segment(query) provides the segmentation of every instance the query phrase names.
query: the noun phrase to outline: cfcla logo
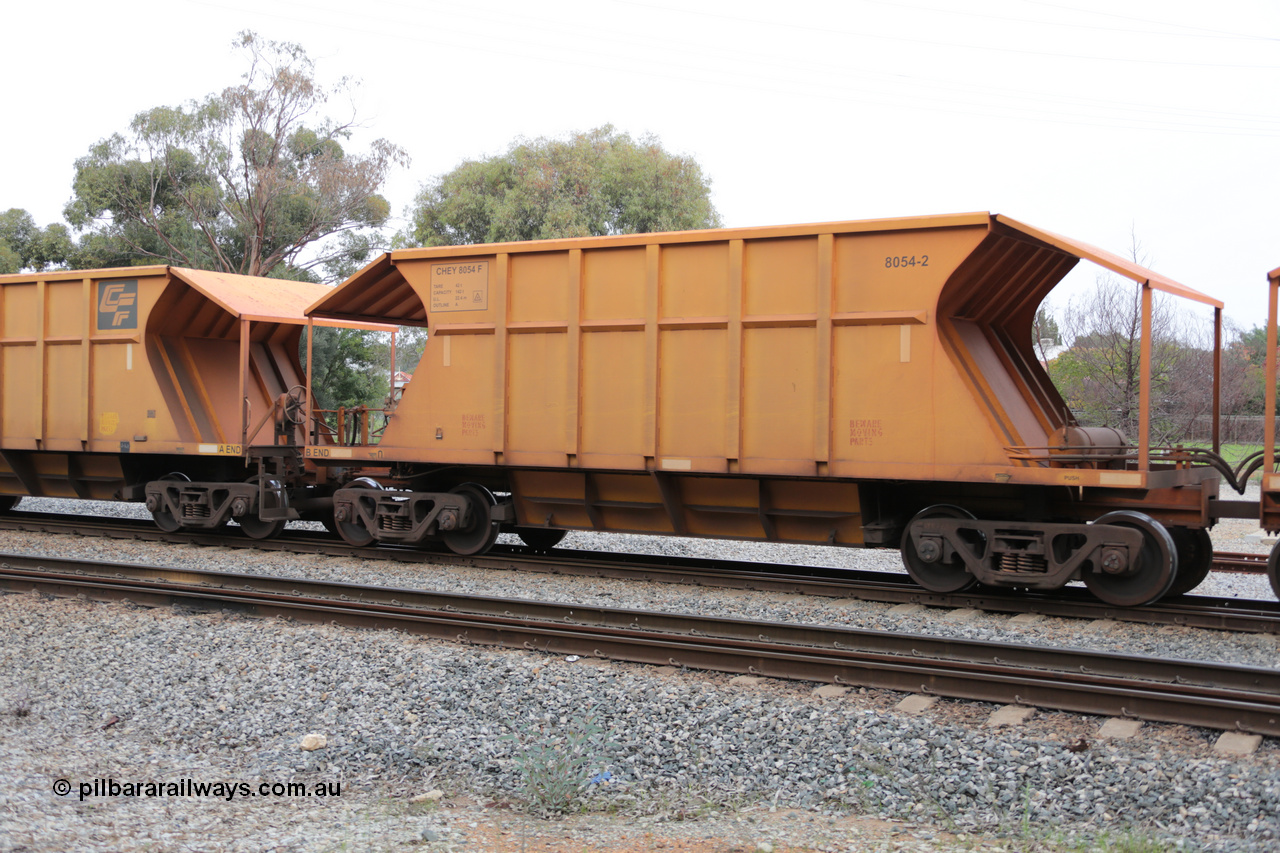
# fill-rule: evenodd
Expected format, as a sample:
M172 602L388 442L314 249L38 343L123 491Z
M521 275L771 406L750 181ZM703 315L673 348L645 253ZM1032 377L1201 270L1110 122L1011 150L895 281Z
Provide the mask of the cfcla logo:
M137 329L137 280L130 281L99 282L98 329Z

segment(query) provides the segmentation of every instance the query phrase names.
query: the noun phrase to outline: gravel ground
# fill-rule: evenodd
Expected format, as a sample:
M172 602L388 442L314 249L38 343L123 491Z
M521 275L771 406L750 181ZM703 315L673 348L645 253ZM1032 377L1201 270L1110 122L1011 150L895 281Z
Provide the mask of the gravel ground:
M1082 840L1231 851L1280 847L1280 748L1270 739L1253 756L1226 759L1210 750L1217 732L1150 724L1134 740L1099 740L1098 719L1042 711L1016 730L987 728L988 704L945 701L919 717L893 710L901 695L867 689L819 699L810 683L771 681L745 686L725 676L446 644L396 634L12 595L0 597L0 772L0 851L104 850L601 849L1088 849ZM111 559L748 618L812 622L1276 666L1276 637L1052 618L1017 628L995 613L960 623L938 609L903 616L880 604L638 583L2 532L0 551ZM797 562L876 568L897 567L895 554L629 537L625 549ZM93 779L173 783L340 783L340 797L93 796ZM577 818L542 821L519 813L548 795L559 778L582 781L607 771L609 780L585 789ZM1200 589L1216 595L1271 596L1266 580L1222 574ZM1266 550L1245 523L1222 523L1213 536L1220 550ZM618 547L616 538L574 533L565 545L582 548ZM327 746L306 752L298 744L306 733L324 734ZM65 797L50 792L57 778L73 783ZM433 788L444 793L441 801L410 801ZM108 503L86 512L106 515L121 508ZM22 508L55 509L30 500Z

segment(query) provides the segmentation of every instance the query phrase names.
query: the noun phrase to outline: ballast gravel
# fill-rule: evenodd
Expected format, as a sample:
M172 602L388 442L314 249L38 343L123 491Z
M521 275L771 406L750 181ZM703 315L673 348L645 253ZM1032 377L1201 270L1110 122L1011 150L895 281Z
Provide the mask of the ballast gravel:
M1280 748L1269 738L1249 757L1214 754L1215 731L1149 724L1132 740L1100 739L1101 719L1038 711L1023 727L994 729L983 725L994 706L945 700L918 717L893 710L903 694L857 689L833 698L817 698L810 683L767 680L746 686L722 675L443 643L401 634L19 595L0 596L0 851L106 850L603 849L636 841L679 849L1014 849L1077 850L1135 837L1164 849L1255 850L1280 848ZM1275 637L1054 618L1016 627L999 614L953 624L940 608L902 615L880 604L651 584L0 531L0 551L152 563L768 620L812 622L1277 666ZM540 793L529 777L553 776L555 754L582 756L569 765L587 815L547 821L520 814ZM94 779L118 783L245 783L257 795L105 795L92 790ZM270 785L292 782L342 786L340 795L271 797ZM743 545L657 539L662 548L711 548L734 559L749 558ZM1265 580L1236 576L1213 579L1245 596L1271 597ZM1221 550L1263 549L1239 527L1239 543L1223 544L1225 521L1214 534ZM826 561L852 559L869 568L885 554L845 551ZM565 545L598 548L611 538L574 534ZM779 560L785 549L753 545L755 559ZM309 752L299 746L307 734L323 734L327 745ZM411 801L436 788L444 800ZM70 794L53 793L58 779L70 782ZM723 847L680 847L713 838Z

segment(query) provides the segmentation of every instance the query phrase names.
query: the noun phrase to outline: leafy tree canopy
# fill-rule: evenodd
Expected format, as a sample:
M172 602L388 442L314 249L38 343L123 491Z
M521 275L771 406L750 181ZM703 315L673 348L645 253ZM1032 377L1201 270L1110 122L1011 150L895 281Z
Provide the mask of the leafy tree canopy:
M65 263L73 248L73 242L66 226L59 223L52 223L41 230L27 210L12 208L0 214L0 274L16 273L26 269L39 271Z
M1236 330L1238 335L1224 351L1224 372L1229 371L1232 365L1239 364L1239 368L1243 375L1244 401L1240 408L1242 412L1259 416L1265 412L1266 355L1267 330L1265 326L1255 326L1247 331Z
M1266 326L1255 326L1247 331L1241 332L1235 345L1241 349L1250 364L1261 367L1265 367L1266 353L1267 331Z
M1063 328L1072 343L1071 349L1054 360L1048 368L1052 379L1085 426L1115 426L1136 442L1140 420L1142 300L1141 287L1103 274L1092 293L1067 307ZM1197 418L1206 414L1208 386L1201 387L1201 366L1191 332L1170 299L1159 293L1153 301L1151 377L1152 385L1152 441L1159 445L1183 437Z
M74 196L63 213L83 236L73 264L78 268L159 263L253 275L270 275L279 268L323 268L334 277L366 259L389 215L389 204L378 192L392 167L409 162L404 150L380 138L361 156L343 149L355 124L333 120L317 114L329 99L351 87L347 79L328 89L316 83L313 60L296 44L262 40L247 31L235 42L248 55L249 67L240 84L183 106L153 108L135 116L127 133L117 133L97 143L76 164Z
M608 125L563 139L517 140L505 154L464 163L422 187L411 211L411 228L401 239L406 244L431 246L718 227L721 220L710 200L710 182L694 159L665 152L657 138L648 135L636 140Z
M1046 342L1050 345L1055 346L1062 343L1059 325L1049 306L1043 304L1037 311L1033 323L1032 331L1034 338L1033 342L1038 345Z
M314 338L315 348L312 355L313 385L317 405L324 410L362 405L379 406L389 391L389 349L384 334L352 329L316 327ZM306 336L303 337L300 355L306 365Z
M1082 426L1117 426L1134 442L1140 434L1142 295L1140 286L1104 275L1098 279L1094 292L1068 304L1060 331L1071 346L1047 364L1050 376ZM1157 445L1188 441L1207 442L1213 417L1214 351L1212 326L1207 319L1161 293L1152 295L1150 440ZM1221 352L1220 409L1223 416L1261 414L1264 383L1261 361L1265 354L1265 328L1242 332L1228 327L1229 342ZM1260 419L1224 420L1225 439L1256 443L1261 429Z

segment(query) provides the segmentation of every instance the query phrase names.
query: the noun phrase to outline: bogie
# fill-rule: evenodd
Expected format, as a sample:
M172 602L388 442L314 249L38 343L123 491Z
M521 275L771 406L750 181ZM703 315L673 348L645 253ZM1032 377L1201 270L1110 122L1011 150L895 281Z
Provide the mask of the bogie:
M360 546L381 542L404 545L427 546L441 543L459 555L475 555L484 553L493 547L503 523L513 519L509 500L500 501L485 487L472 483L462 484L449 491L413 491L381 488L373 481L351 483L334 494L334 513L340 534L349 544Z
M1197 584L1204 553L1211 560L1211 544L1203 531L1180 533L1181 549L1163 526L1145 514L1124 510L1105 514L1093 523L1058 523L979 519L957 506L939 505L922 510L908 524L901 546L904 563L913 580L933 592L959 592L978 582L994 587L1053 590L1080 578L1098 598L1121 607L1148 604L1169 592L1177 575L1179 551L1198 561L1183 578L1185 583Z

